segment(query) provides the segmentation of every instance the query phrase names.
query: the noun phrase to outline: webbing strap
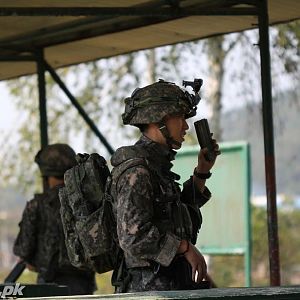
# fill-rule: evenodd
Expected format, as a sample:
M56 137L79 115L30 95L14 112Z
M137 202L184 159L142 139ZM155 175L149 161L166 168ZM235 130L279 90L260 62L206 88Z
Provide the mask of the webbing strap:
M164 122L160 122L158 123L159 129L166 140L167 144L171 150L172 148L173 150L173 145L179 146L179 147L182 145L171 137L167 127L165 123Z

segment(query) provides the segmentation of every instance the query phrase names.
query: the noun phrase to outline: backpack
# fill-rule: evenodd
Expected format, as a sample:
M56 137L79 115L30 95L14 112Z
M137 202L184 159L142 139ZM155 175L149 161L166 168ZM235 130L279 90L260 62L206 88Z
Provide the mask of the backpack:
M78 164L66 171L64 175L65 187L61 188L59 192L59 196L61 204L60 210L68 255L71 262L76 268L93 270L99 273L103 273L112 270L116 266L117 260L116 254L119 250L116 234L116 224L112 206L112 199L108 192L111 180L110 172L105 159L97 153L90 154L78 154L76 157Z
M105 159L97 153L89 154L76 154L77 165L66 171L64 175L65 186L59 190L59 196L61 204L60 210L65 238L65 242L68 254L71 264L77 268L96 271L98 273L103 273L118 268L123 258L123 253L118 243L116 223L115 216L113 212L113 199L110 193L112 178ZM125 170L136 165L145 164L144 159L137 158L127 160L114 176L114 178L118 178Z

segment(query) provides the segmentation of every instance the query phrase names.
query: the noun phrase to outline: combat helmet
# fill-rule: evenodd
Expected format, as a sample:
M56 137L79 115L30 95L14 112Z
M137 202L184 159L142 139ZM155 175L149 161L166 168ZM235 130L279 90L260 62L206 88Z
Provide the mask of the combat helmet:
M45 147L39 151L36 155L34 160L38 165L43 176L52 176L61 177L64 175L65 171L76 165L76 161L75 157L76 153L74 151L70 146L66 144L56 143L57 144L52 144Z
M131 96L125 99L125 111L122 115L124 125L128 124L139 127L144 124L157 123L169 146L172 144L179 144L171 138L164 122L164 118L169 115L169 116L183 114L186 119L196 115L197 105L200 101L200 97L198 93L202 85L202 79L195 79L194 82L183 81L183 86L192 86L195 93L195 96L173 83L160 79L159 81L144 87L135 89Z

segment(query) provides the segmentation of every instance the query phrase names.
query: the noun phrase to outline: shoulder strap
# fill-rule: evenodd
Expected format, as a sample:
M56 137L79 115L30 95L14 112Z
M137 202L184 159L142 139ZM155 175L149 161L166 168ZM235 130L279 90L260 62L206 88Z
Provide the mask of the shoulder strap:
M147 167L147 169L149 169L147 161L145 158L132 158L124 162L119 166L118 167L113 169L112 173L112 177L116 180L116 184L117 183L121 175L127 170L133 167L135 167L141 165Z

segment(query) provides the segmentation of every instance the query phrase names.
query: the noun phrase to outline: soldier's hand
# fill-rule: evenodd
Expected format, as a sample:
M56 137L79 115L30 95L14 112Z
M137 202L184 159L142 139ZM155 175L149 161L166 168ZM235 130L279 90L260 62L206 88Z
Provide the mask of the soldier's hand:
M221 154L221 153L219 150L219 146L216 141L215 139L212 139L214 147L215 158L211 161L206 160L205 155L207 154L208 150L207 148L201 149L198 155L198 159L197 172L202 173L208 173L215 163L217 156Z
M189 249L188 250L184 255L189 264L191 265L192 269L192 280L199 283L200 282L204 279L207 273L207 266L204 257L194 245L190 243L189 245Z

